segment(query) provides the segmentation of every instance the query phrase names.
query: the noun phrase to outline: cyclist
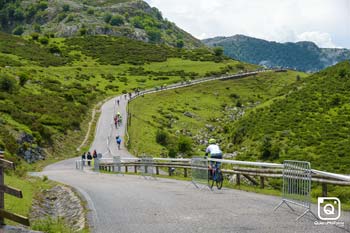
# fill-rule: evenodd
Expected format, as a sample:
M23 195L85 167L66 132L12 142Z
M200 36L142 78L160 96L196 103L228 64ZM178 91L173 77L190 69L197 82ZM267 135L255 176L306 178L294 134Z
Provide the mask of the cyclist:
M120 150L121 142L122 141L120 136L116 136L116 142L119 150Z
M120 104L120 100L118 98L117 103L119 107Z
M222 152L218 145L216 144L216 140L212 138L210 139L209 140L209 145L206 149L206 154L205 154L207 157L209 153L210 157L211 158L218 159L222 159ZM210 163L210 167L211 169L214 163L212 160ZM218 168L220 166L220 162L216 162Z

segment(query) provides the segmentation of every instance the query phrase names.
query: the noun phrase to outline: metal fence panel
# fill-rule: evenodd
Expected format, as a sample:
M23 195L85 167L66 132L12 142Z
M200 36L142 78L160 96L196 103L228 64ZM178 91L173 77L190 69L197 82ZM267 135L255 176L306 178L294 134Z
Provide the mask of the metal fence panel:
M311 178L312 180L311 171L312 173L310 162L300 161L286 160L283 164L283 181L282 196L282 200L279 205L275 209L275 210L279 208L282 204L286 204L290 209L294 211L290 204L298 205L306 209L302 215L297 218L297 220L304 216L305 214L310 213L317 218L315 214L311 210Z
M113 167L114 172L120 173L122 172L121 169L121 157L119 156L113 156L113 160L114 168Z
M152 176L154 175L154 171L155 167L154 166L154 161L152 157L146 156L142 156L140 162L141 162L140 167L140 171L142 176L149 177L147 176Z
M198 189L200 185L204 185L207 186L208 184L208 160L203 158L204 157L193 157L191 160L191 168L192 178L192 182Z

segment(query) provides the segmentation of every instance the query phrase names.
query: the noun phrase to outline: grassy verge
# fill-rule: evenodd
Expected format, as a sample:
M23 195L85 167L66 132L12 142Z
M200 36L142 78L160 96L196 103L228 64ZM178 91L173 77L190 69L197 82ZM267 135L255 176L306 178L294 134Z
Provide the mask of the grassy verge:
M13 175L9 175L5 174L5 184L13 187L22 191L24 197L21 199L5 194L5 209L11 212L25 216L29 216L32 205L33 200L37 194L43 190L52 188L54 185L54 183L50 181L41 179L36 177L23 177L19 178ZM6 219L6 224L11 225L16 225L18 224Z

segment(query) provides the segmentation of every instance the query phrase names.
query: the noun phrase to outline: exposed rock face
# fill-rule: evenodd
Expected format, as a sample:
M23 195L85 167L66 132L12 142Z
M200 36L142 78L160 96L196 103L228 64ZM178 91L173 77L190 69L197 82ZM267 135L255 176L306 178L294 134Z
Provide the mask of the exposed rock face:
M32 209L31 217L31 221L43 219L50 217L54 219L59 218L63 219L72 230L77 231L82 230L85 226L85 216L84 209L79 198L70 188L63 186L56 186L50 190L46 190L34 201Z
M17 141L21 146L19 149L18 154L19 155L25 159L28 163L33 163L39 160L44 160L45 158L45 154L42 148L36 145L35 141L33 136L25 133L22 133Z

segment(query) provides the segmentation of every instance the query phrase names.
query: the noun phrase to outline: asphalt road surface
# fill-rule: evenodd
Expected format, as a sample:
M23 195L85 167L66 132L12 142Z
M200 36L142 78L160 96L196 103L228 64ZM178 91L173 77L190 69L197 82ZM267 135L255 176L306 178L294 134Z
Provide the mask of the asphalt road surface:
M86 199L91 210L89 216L93 232L104 233L124 232L128 233L169 232L252 232L282 233L294 232L350 232L350 216L349 212L343 212L340 221L345 221L345 229L332 226L316 226L313 218L309 215L296 222L295 219L303 212L300 208L293 212L284 206L274 212L273 208L281 202L281 197L269 196L237 190L226 189L210 191L208 188L198 189L189 182L166 179L153 179L136 176L113 175L96 173L88 169L81 171L75 169L75 158L57 163L46 167L40 175L46 175L51 179L67 184L77 189ZM121 151L117 149L115 143L115 135L121 135L124 141L124 125L118 129L113 128L113 115L117 110L122 114L125 125L126 113L126 100L122 97L117 97L105 103L102 107L102 111L96 132L96 137L91 149L95 149L106 157L117 155L124 157L133 157L122 145ZM116 98L120 98L120 106L116 104ZM317 214L316 206L313 206L313 211Z

